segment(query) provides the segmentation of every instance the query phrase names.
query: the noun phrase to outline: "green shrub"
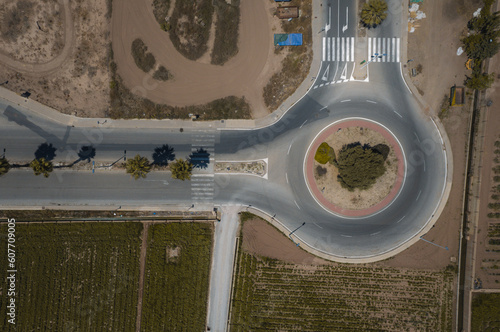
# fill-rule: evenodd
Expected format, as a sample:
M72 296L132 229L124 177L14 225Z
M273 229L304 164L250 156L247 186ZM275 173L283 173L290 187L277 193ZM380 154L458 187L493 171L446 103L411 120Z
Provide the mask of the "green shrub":
M154 71L153 78L157 80L166 81L172 77L170 73L164 66L160 66L155 72Z

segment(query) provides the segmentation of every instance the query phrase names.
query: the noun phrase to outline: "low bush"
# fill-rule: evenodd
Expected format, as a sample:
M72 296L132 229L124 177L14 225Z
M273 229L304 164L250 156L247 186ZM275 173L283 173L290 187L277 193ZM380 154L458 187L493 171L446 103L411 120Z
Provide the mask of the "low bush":
M148 48L147 47L142 40L138 38L133 41L131 47L132 55L137 66L142 70L147 73L155 66L156 60L154 56L149 52L147 52Z

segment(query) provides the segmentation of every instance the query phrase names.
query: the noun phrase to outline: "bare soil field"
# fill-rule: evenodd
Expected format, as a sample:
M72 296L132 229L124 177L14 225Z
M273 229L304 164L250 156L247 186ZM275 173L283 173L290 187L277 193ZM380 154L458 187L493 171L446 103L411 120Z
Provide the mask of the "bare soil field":
M231 331L267 330L286 331L330 331L351 330L361 331L374 330L397 331L449 331L452 327L452 306L454 273L452 268L425 269L390 267L379 264L352 265L346 264L328 263L305 252L294 244L284 235L260 218L245 220L242 229L243 239L237 259L236 276L232 299L231 324Z
M361 190L357 189L352 192L342 187L337 178L338 172L338 168L330 163L322 165L315 160L314 163L314 168L321 167L326 169L326 174L319 176L318 172L315 173L315 178L318 188L322 188L322 195L332 203L342 208L355 210L368 208L375 205L384 199L390 192L397 178L398 162L395 152L391 148L385 163L386 172L378 178L375 184L370 188L366 190ZM369 129L363 129L359 127L348 127L329 136L325 141L337 153L341 150L343 146L351 143L358 142L362 145L368 144L373 147L379 144L390 145L380 133Z
M9 83L4 87L19 93L29 91L34 99L68 114L75 114L79 116L100 116L106 113L109 102L109 83L108 62L110 10L108 0L71 1L63 0L46 0L42 1L24 0L17 2L9 0L0 4L0 10L2 22L0 41L0 77Z

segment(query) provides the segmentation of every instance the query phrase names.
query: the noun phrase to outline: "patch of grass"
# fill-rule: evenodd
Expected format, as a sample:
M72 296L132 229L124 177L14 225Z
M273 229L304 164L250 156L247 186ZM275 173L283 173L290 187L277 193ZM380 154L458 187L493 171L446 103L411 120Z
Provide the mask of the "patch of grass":
M157 80L166 81L172 78L172 76L168 70L163 66L161 66L154 72L153 77L153 78Z
M489 294L479 293L474 293L472 301L472 314L471 331L496 331L500 330L500 294L496 293Z
M301 16L291 21L286 20L282 20L282 30L286 33L303 33L303 46L287 46L288 54L283 61L283 63L281 71L273 75L268 83L264 88L263 95L265 103L269 110L276 110L288 97L292 95L308 75L312 61L312 38L311 21L312 11L311 0L300 0L293 3L300 7ZM285 48L280 46L274 50L278 53Z
M222 65L238 53L238 37L239 33L240 11L239 7L240 3L240 0L232 0L230 5L224 0L215 0L214 3L217 17L215 35L214 44L211 56L211 63L217 65Z
M335 162L336 159L334 149L327 144L329 143L323 142L322 142L316 151L314 158L317 162L321 164L325 164L328 162Z
M16 224L16 266L18 270L16 277L16 331L31 331L39 329L50 331L96 331L100 330L119 331L133 331L136 325L139 271L140 239L142 223L84 223L62 224L49 223L45 224ZM6 282L2 282L0 292L5 295L0 297L0 330L7 331L11 328L6 319ZM0 245L0 263L2 267L7 267L7 245ZM1 223L0 228L2 237L6 236L7 230L6 223Z
M214 8L212 4L212 0L200 0L196 1L188 0L176 0L175 5L170 22L171 22L171 28L169 31L170 38L174 46L182 55L191 60L195 60L202 56L208 49L207 44L211 27Z
M317 266L310 268L282 262L264 257L256 257L243 251L240 246L237 261L235 281L232 300L231 331L376 331L404 331L412 329L422 331L448 331L452 329L453 287L454 272L448 269L441 271L412 270L356 265L339 264L335 266Z
M170 0L153 0L152 7L153 9L153 13L157 22L161 25L167 22L165 19L167 17L170 6Z
M144 287L144 295L141 327L143 331L205 331L209 283L213 230L212 225L207 223L168 223L166 224L154 224L149 228L148 248L145 274L147 278Z
M137 66L143 71L147 73L155 66L156 60L154 56L149 52L147 47L141 39L137 38L132 43L131 49L132 51L132 55Z

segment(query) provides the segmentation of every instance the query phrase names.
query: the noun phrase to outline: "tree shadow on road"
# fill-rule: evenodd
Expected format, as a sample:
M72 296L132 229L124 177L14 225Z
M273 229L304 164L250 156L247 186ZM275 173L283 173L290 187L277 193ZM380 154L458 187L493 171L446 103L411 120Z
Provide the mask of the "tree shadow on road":
M203 169L207 168L210 161L210 153L208 153L205 149L201 148L200 148L195 152L191 153L191 154L188 159L193 166L194 167L199 168L203 168Z
M153 160L153 164L160 166L167 166L169 162L175 160L175 157L174 148L168 145L169 144L165 144L160 147L155 148L154 152L152 156Z
M51 144L53 143L47 143L47 142L40 145L35 152L35 159L45 158L45 160L51 161L55 158L56 154L55 153L57 149Z

